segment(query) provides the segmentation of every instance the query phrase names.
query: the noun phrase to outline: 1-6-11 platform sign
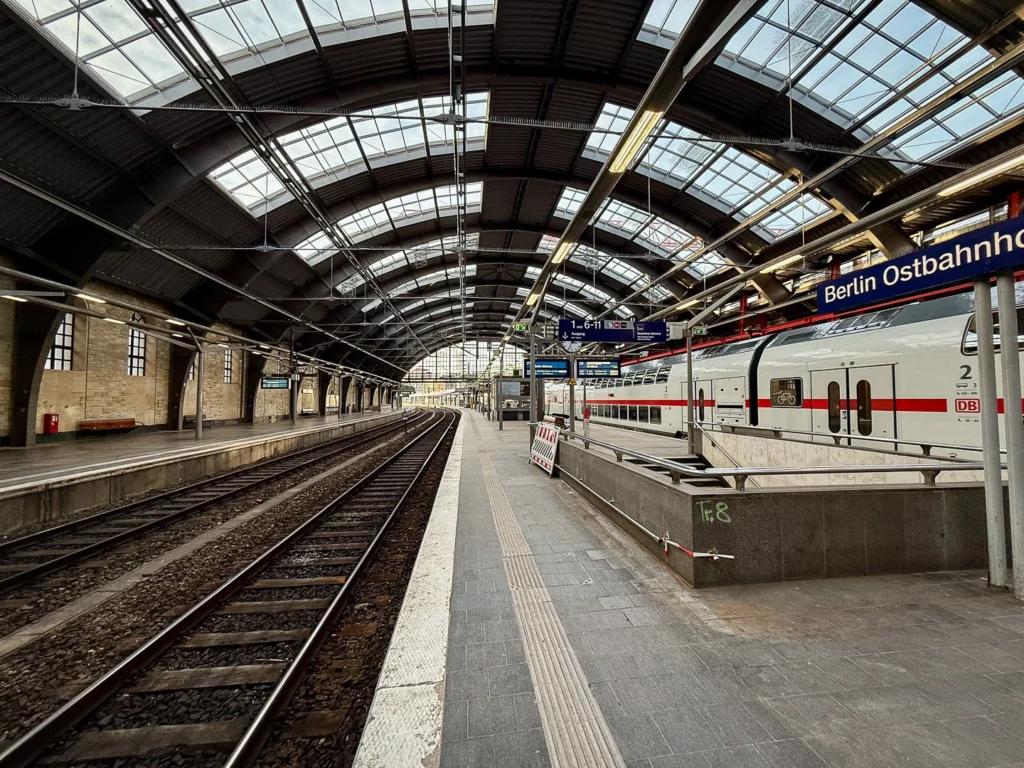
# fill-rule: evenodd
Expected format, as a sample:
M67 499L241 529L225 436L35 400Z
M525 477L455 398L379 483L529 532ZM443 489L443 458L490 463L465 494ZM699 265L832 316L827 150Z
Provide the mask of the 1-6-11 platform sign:
M667 325L662 322L649 322L614 320L594 320L560 319L558 337L560 341L600 342L605 343L655 343L667 341Z

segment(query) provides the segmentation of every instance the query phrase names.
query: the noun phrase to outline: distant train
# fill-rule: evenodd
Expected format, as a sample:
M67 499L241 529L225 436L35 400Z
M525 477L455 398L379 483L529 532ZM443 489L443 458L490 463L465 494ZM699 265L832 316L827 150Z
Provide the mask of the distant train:
M973 292L969 292L868 313L769 335L704 347L693 352L694 420L703 425L746 425L814 433L813 439L831 442L838 436L847 444L920 452L919 442L981 448L980 402ZM680 436L686 431L687 382L685 353L625 366L621 378L591 380L575 389L577 418L582 416L584 396L593 422ZM568 415L568 386L563 382L548 382L545 392L548 413ZM1024 331L1024 291L1017 285L1018 323ZM933 455L977 456L975 451L934 449ZM909 441L890 445L857 439L867 437ZM1000 364L998 322L995 317L997 370ZM999 407L1002 414L1001 381Z

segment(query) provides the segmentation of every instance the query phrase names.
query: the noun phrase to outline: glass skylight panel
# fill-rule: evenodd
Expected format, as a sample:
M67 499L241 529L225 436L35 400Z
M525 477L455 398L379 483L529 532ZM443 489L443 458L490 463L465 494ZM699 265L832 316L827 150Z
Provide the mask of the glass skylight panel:
M327 258L332 253L337 250L331 241L329 236L324 232L319 232L294 246L293 251L301 258L312 266Z
M782 194L782 190L772 191L772 187L788 181L777 171L735 148L716 142L698 141L702 136L672 121L663 124L652 147L646 152L637 168L638 172L664 179L681 187L687 187L689 192L704 195L725 212L731 212L755 195L762 196L767 203ZM587 151L605 156L609 154L624 126L633 115L633 110L606 101L597 124L618 131L607 140L608 134L591 133L587 143ZM578 208L582 195L567 198L564 192L558 206L569 214Z
M565 187L556 205L556 215L569 219L577 212L586 196L586 191L581 189L570 187Z
M727 44L723 56L760 73L769 74L780 89L792 74L800 76L794 88L810 95L824 107L853 121L868 113L922 75L929 77L903 98L867 120L865 129L877 133L992 60L992 54L980 47L973 48L943 68L937 66L949 53L965 45L968 39L911 0L888 0L875 6L860 23L851 20L870 0L810 0L791 6L784 0L771 0ZM1024 82L1017 73L1006 73L998 82L968 96L892 145L913 160L933 157L970 134L1017 113L1024 105L1020 87ZM810 70L802 74L802 65L820 51L829 49ZM917 166L905 165L903 170L912 170Z
M378 203L348 216L342 219L338 224L341 230L350 238L354 240L359 239L371 233L375 230L390 225L388 214L384 204Z
M151 34L147 25L125 0L108 0L74 3L67 0L13 0L32 20L63 46L71 57L77 52L82 63L109 85L115 95L123 97L154 90L167 81L185 79L185 72L160 41Z
M777 209L761 220L757 226L776 238L786 235L794 230L809 226L822 216L830 212L830 208L812 196L805 194ZM761 197L744 208L744 213L751 215L764 208L768 201Z
M645 18L643 26L644 31L664 39L667 46L678 37L693 13L697 5L697 0L654 0Z
M446 152L453 149L452 128L418 120L419 115L434 116L449 112L447 97L428 97L370 109L364 117L352 117L355 135L345 117L335 118L285 134L279 138L286 153L295 163L303 177L311 182L334 177L345 171L359 172L365 169L360 147L372 166L394 156L423 150L428 144L433 152L442 146ZM249 150L217 167L209 175L255 215L262 215L268 198L273 208L284 189L262 160ZM469 116L486 118L489 92L469 93L466 108ZM479 149L485 140L486 124L467 125L468 149ZM470 205L479 205L480 184L469 184L468 188Z
M607 200L598 214L598 221L607 227L626 233L627 238L640 230L652 216L628 204L615 200Z

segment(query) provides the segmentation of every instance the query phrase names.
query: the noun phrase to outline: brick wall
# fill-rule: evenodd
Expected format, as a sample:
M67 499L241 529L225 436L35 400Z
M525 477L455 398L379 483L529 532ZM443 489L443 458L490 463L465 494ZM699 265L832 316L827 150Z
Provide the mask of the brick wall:
M110 418L133 418L142 425L163 425L167 422L170 344L151 336L146 336L145 374L141 376L128 375L129 326L78 315L75 320L73 367L71 371L43 371L36 417L36 431L41 433L44 413L60 414L60 432L75 431L82 420ZM154 318L145 316L145 309L167 312L160 303L104 283L93 282L85 285L84 292L120 299L141 307L146 323L160 325ZM133 313L115 306L95 304L90 308L115 319L128 320Z
M238 349L231 350L232 366L230 382L225 380L225 349L218 347L207 348L204 357L203 396L204 417L216 421L241 419L243 414L242 405L246 359L246 353ZM196 380L189 380L186 385L183 406L183 415L195 417L196 412ZM240 331L223 324L215 324L212 328L241 335ZM225 337L211 334L206 337L209 342L228 342Z
M13 341L13 333L15 309L15 302L0 299L0 436L6 436L10 434L10 416L12 409L12 371L14 346ZM13 288L15 281L0 275L0 290ZM0 264L7 267L15 266L7 259L0 255Z
M274 421L288 418L290 413L289 404L289 390L265 390L257 388L255 404L255 421ZM268 360L264 366L263 371L266 376L287 375L286 369L275 360Z

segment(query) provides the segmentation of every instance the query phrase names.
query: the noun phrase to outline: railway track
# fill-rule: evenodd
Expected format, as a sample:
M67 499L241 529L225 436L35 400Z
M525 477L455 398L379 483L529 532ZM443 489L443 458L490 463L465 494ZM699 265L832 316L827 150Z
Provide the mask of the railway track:
M219 475L31 534L0 543L0 595L32 584L42 578L76 563L255 489L260 486L396 432L403 431L420 422L425 416L417 415L347 436L331 442L287 454Z
M317 654L343 615L358 609L346 600L371 562L385 534L458 420L453 412L437 412L421 434L318 511L0 754L0 768L29 765L42 755L41 764L72 765L116 761L135 766L170 755L188 754L188 765L222 765L237 768L252 765Z

